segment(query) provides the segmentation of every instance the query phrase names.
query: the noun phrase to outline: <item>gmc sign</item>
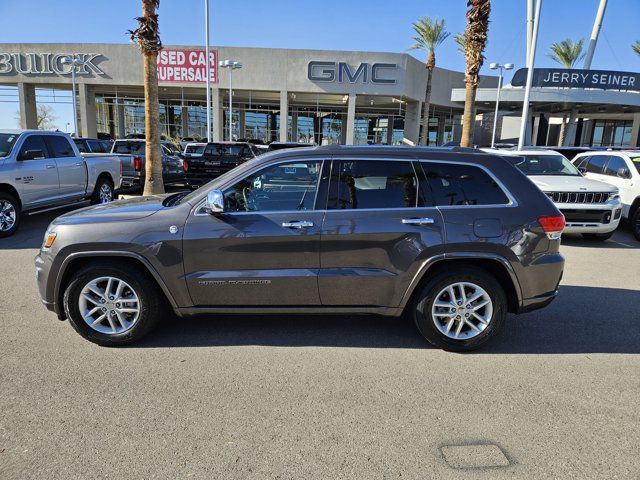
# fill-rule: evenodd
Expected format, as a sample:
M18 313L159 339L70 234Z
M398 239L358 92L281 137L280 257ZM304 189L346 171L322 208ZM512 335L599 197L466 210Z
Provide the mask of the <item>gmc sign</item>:
M357 68L352 68L347 62L315 61L308 62L308 79L315 82L326 82L349 83L353 84L359 82L363 83L382 84L397 84L397 78L390 78L391 70L395 71L399 68L397 64L387 63L375 63L371 64L364 62L359 64Z

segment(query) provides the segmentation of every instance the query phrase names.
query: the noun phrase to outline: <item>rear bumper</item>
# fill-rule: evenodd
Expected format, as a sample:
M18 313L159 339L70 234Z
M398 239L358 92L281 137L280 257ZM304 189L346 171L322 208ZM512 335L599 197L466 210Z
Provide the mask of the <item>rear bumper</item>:
M559 253L550 253L541 256L525 267L519 278L522 290L522 297L517 313L523 313L545 307L556 297L559 285L563 275L565 261L563 256Z

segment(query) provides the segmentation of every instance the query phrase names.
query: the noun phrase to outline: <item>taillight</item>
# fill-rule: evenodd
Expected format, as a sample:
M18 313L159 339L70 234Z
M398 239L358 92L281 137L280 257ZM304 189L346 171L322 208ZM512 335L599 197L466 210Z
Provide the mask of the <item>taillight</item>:
M555 239L559 238L561 233L565 226L565 218L562 214L560 215L539 217L538 220L539 224L550 239Z
M182 162L182 166L184 174L185 173L187 173L188 169L188 163L187 159L183 159Z
M141 157L137 156L136 155L133 159L134 170L140 172L142 169L142 161Z

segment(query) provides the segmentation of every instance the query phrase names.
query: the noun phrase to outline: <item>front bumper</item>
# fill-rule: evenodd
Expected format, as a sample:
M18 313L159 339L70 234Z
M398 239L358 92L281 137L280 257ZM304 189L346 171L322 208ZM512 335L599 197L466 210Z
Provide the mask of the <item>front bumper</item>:
M599 204L586 204L556 203L557 207L565 217L565 228L562 232L567 234L578 233L608 233L616 230L620 222L622 211L622 205L619 200L611 200L607 202Z

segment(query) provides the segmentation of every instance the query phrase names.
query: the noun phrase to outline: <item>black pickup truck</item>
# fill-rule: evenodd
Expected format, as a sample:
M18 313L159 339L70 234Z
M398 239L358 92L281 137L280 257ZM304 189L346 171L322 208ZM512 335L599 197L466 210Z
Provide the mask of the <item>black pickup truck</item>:
M184 160L185 164L187 183L194 187L200 186L232 169L246 161L255 158L256 154L251 144L246 142L213 142L207 144L202 157L189 157Z

